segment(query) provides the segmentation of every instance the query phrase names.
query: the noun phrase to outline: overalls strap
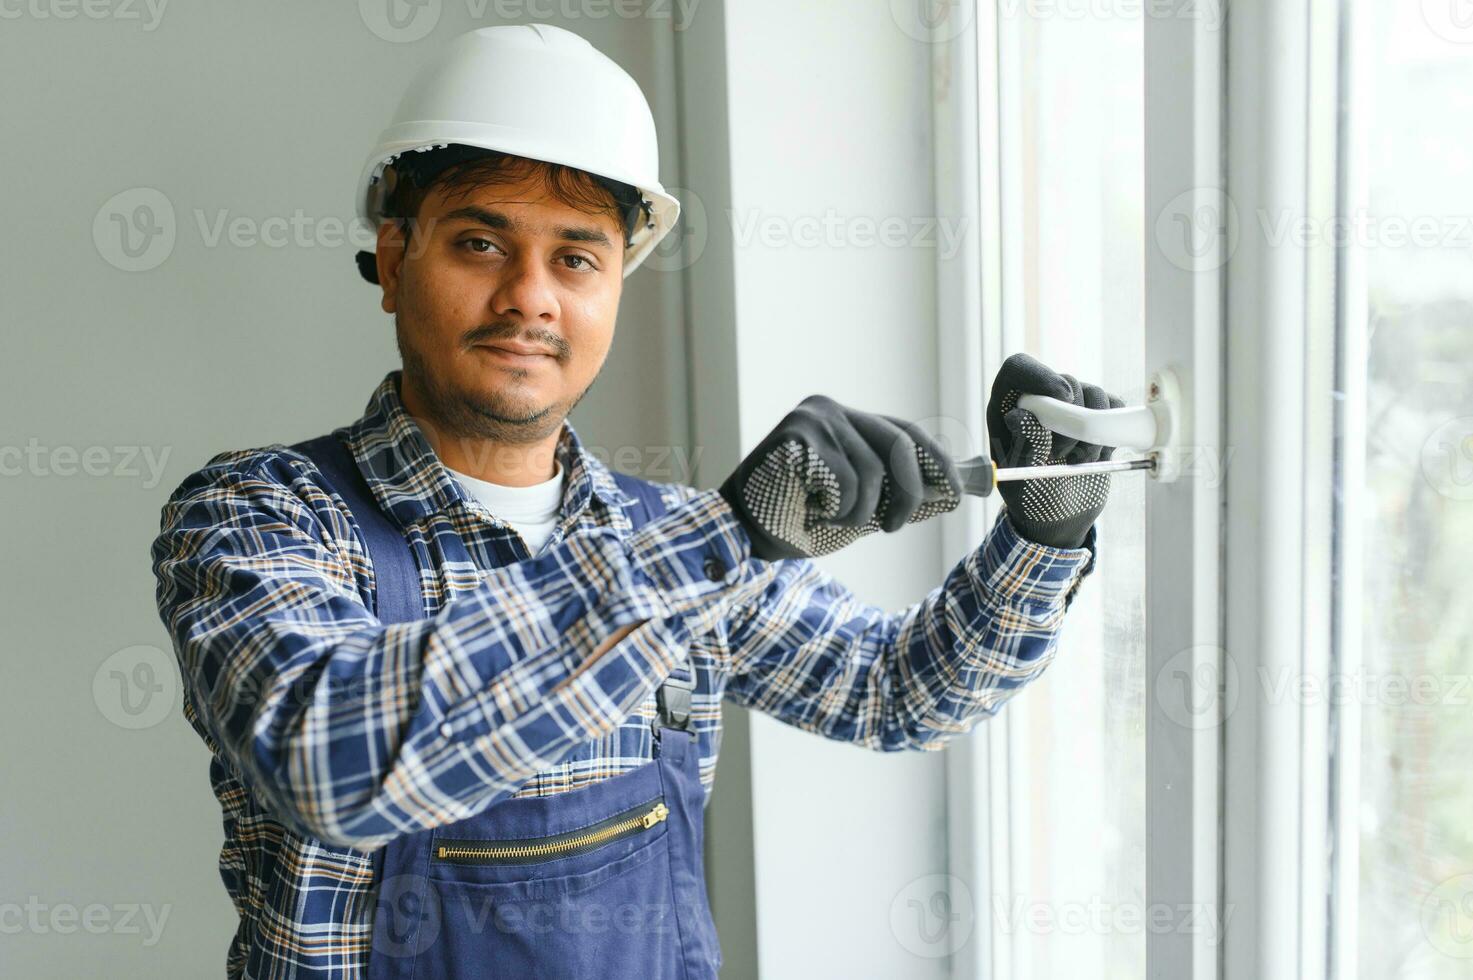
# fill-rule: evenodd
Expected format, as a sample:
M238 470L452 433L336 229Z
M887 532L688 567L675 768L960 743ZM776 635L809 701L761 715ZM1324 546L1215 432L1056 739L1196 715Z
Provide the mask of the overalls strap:
M336 434L330 433L292 446L317 465L329 487L343 499L363 534L373 570L375 587L372 597L375 615L383 623L413 622L425 617L419 571L413 555L402 533L382 512L348 447Z

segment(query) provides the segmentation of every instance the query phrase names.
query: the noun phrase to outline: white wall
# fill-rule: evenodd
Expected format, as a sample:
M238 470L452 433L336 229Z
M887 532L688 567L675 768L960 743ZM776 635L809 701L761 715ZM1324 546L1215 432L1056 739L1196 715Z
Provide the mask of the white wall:
M936 415L935 247L866 244L863 222L900 219L912 235L933 214L928 46L902 30L887 3L841 4L745 0L725 5L732 214L712 215L713 231L736 235L771 218L774 232L734 244L733 253L741 442L749 450L800 398L819 391L854 407L915 419ZM946 870L944 756L930 753L886 755L832 742L757 715L751 725L759 953L763 978L943 976L946 961L918 959L899 946L888 925L892 903L910 880ZM917 601L940 581L940 527L924 523L892 535L877 534L821 561L862 598L893 611ZM799 244L804 217L844 229L836 246Z

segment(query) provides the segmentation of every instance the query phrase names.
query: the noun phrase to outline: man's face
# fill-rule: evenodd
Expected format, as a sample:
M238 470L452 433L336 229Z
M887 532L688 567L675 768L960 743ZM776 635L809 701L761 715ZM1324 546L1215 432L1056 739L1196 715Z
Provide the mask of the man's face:
M384 286L383 310L394 314L404 369L405 396L451 435L527 444L549 438L599 374L612 342L622 284L623 232L613 215L590 215L552 198L536 173L516 182L463 190L436 187L422 201L417 225L407 247L398 223L387 223L378 231L379 277ZM530 356L508 353L497 344L538 351Z

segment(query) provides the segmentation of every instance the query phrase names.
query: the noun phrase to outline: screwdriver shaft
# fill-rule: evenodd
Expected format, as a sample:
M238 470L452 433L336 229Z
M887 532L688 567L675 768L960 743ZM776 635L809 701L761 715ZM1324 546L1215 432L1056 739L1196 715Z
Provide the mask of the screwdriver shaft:
M979 496L989 496L998 482L1068 477L1091 473L1154 470L1156 463L1154 459L1108 460L1090 463L1052 465L1033 467L998 468L988 456L980 455L957 463L966 493Z
M1064 477L1092 473L1128 471L1154 468L1155 463L1150 459L1135 459L1133 460L1108 460L1090 463L1053 465L1033 467L999 468L996 472L997 482Z

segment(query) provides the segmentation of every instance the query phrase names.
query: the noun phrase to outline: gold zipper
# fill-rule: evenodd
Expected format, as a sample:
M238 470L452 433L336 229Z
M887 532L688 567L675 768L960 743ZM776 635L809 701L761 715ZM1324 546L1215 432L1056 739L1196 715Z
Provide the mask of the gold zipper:
M436 856L438 860L483 863L518 863L564 856L575 851L590 849L628 835L650 829L667 818L670 811L661 798L635 809L642 811L628 815L615 815L597 827L566 834L509 842L500 846L465 840L445 841L436 847Z

